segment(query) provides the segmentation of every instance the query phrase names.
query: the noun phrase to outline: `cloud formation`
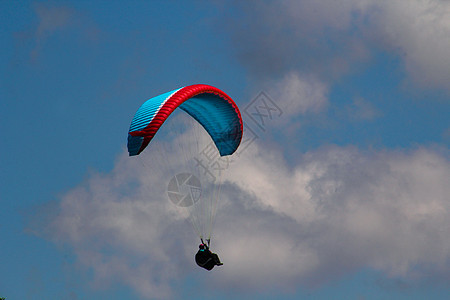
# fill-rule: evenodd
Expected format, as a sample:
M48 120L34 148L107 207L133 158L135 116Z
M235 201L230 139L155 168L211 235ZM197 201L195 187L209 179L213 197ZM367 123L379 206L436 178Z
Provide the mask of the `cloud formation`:
M210 287L228 289L295 288L299 286L314 286L364 268L379 270L389 277L416 280L439 273L447 273L450 259L450 212L449 193L450 163L445 154L433 149L419 149L405 153L398 151L365 152L353 147L326 147L303 155L300 163L295 166L288 166L280 153L268 151L254 143L230 166L224 184L214 246L226 265L208 279ZM97 284L123 283L133 288L144 298L165 298L174 296L171 285L196 270L193 260L196 240L188 224L167 199L165 192L166 182L155 172L123 154L110 174L97 174L62 197L58 214L53 217L48 228L49 237L56 242L66 244L73 248L79 263L92 270ZM245 245L245 251L235 245Z
M448 88L447 82L450 80L450 63L446 58L450 43L450 2L436 0L432 1L417 0L406 3L402 2L383 1L377 12L372 15L374 24L376 31L382 38L386 45L392 49L397 49L398 54L403 54L403 59L408 76L415 82L432 87Z
M230 16L232 20L229 31L236 48L236 53L244 65L251 70L254 75L262 77L284 74L296 70L301 73L311 73L324 78L333 78L359 67L370 61L375 52L380 50L396 55L402 62L407 75L414 82L424 86L448 89L447 83L450 79L450 64L446 54L450 46L450 2L435 0L430 1L416 0L405 2L396 2L385 0L348 0L346 1L288 1L267 3L263 2L248 4L238 3L236 9L242 12L236 17Z
M291 221L291 231L279 231L275 236L284 237L287 248L284 254L288 257L303 254L305 266L299 267L293 276L301 281L316 282L329 279L336 274L341 274L360 268L368 267L379 270L390 276L396 276L409 279L426 275L415 268L421 265L432 265L437 269L447 270L450 251L450 240L446 234L450 224L448 220L450 205L448 197L449 189L444 183L450 174L450 166L448 160L437 152L427 149L419 149L410 153L393 152L365 153L355 148L329 147L305 154L301 163L291 170L276 155L254 148L247 158L234 165L229 179L248 195L248 206L274 214L285 222ZM254 232L250 236L259 239L264 238L255 225ZM253 274L264 274L263 270L252 269ZM270 245L272 236L266 236L266 243Z

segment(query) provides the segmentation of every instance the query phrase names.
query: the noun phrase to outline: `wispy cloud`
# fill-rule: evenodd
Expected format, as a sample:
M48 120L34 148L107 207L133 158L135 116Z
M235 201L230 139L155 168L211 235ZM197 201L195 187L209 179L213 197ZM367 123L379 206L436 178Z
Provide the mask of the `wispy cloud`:
M381 113L372 103L361 97L357 97L353 99L352 104L347 106L346 111L348 118L357 121L372 121L381 115Z
M81 36L83 41L96 42L100 39L101 32L98 26L86 15L69 5L62 5L51 3L35 3L33 7L37 20L36 26L33 29L31 35L35 45L30 55L33 61L37 60L45 49L47 42L59 34L61 34L61 40L69 41L73 39L77 39Z
M54 34L58 31L66 28L74 22L75 12L74 10L68 7L62 6L54 6L46 4L40 3L34 6L36 14L38 18L38 22L34 36L35 38L36 45L34 49L31 54L33 61L37 58L43 46L49 37Z
M314 77L302 76L295 72L290 72L284 76L281 80L273 82L268 86L272 87L269 91L272 96L276 99L278 104L282 107L284 115L283 119L297 118L299 116L308 113L317 113L326 109L328 102L328 88L326 84Z

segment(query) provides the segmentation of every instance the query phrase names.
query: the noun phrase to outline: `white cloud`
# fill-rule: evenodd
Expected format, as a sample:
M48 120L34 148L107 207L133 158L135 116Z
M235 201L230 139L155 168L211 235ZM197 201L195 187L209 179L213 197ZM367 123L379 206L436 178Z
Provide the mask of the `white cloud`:
M242 196L247 203L246 214L253 216L251 209L263 211L261 215L271 226L260 220L253 226L247 225L242 232L247 233L251 242L246 249L253 255L261 257L260 261L237 273L227 269L237 282L249 282L245 279L248 275L262 287L270 281L275 287L287 282L315 284L328 280L337 274L344 274L360 268L368 267L382 271L389 277L398 277L410 280L430 276L435 272L449 271L447 267L450 256L450 238L447 233L450 227L450 189L446 183L450 175L450 164L446 158L431 150L421 149L408 153L393 152L363 153L357 149L332 147L305 155L302 163L290 171L277 156L262 149L253 148L248 155L233 166L228 179L238 186L240 191L249 196ZM242 259L236 251L229 250L235 257L227 258L232 261ZM287 270L289 275L278 282L271 277L287 275L281 270ZM280 262L290 261L290 265L278 264L280 275L272 264ZM427 272L419 270L421 265L433 266ZM240 224L233 218L234 233ZM277 256L272 251L273 247L277 248Z
M326 84L317 79L305 76L301 77L297 72L292 72L285 75L283 79L272 84L269 85L274 87L269 92L277 100L277 104L282 108L284 115L290 118L299 116L309 112L316 113L322 111L328 105L328 97L327 99L328 89Z
M237 52L243 63L257 76L284 74L296 70L302 73L311 73L323 78L335 77L354 69L369 61L374 52L380 49L397 55L402 61L408 77L417 83L427 86L447 89L450 78L450 61L447 53L450 48L450 2L437 0L390 1L386 0L362 0L332 1L288 1L247 5L240 4L236 9L245 11L246 18L235 19L230 31L236 46Z
M262 288L286 288L295 289L300 285L316 285L362 268L373 268L391 277L419 280L424 277L447 272L450 258L450 211L449 194L450 163L443 153L430 149L420 149L406 153L398 151L364 152L356 148L326 147L303 155L300 164L289 167L278 152L271 152L255 144L250 147L231 165L227 175L213 241L213 250L217 250L225 265L211 274L198 269L193 260L197 242L192 230L180 216L164 195L167 184L154 169L142 166L141 160L121 155L112 173L94 175L62 197L58 215L52 220L50 234L52 239L72 247L80 264L92 269L97 284L124 283L136 290L143 298L167 298L176 294L171 288L172 283L184 279L192 271L206 276L202 279L209 287L253 290L258 291Z
M283 128L285 138L290 138L297 135L299 129L305 122L304 117L319 115L327 109L329 104L328 95L329 91L328 84L312 75L308 76L292 71L281 78L277 80L268 80L264 82L264 92L257 95L250 104L245 107L242 112L249 126L253 129L260 129L264 132L268 129L269 123L271 128ZM279 138L284 138L280 135Z
M450 62L448 59L448 49L450 49L450 2L446 1L432 0L428 1L422 0L415 0L406 2L398 1L384 1L380 4L380 11L374 15L375 28L390 47L397 49L402 53L408 74L415 82L434 87L448 88L448 83L450 79Z

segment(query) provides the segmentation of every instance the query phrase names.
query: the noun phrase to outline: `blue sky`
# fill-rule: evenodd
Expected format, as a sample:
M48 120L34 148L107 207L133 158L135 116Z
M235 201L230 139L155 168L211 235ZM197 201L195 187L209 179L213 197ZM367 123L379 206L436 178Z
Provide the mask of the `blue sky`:
M450 184L449 144L450 140L450 63L447 52L450 47L450 4L446 1L403 1L348 0L338 4L333 1L190 2L160 1L107 1L1 1L0 6L0 96L1 100L0 217L0 296L9 299L189 299L198 298L293 299L443 299L450 291ZM144 183L165 186L156 175L143 170L126 153L127 130L137 108L148 98L188 84L206 83L224 90L239 105L247 128L247 146L227 171L216 227L216 250L225 262L224 268L208 273L196 267L193 258L198 242L185 221L174 215L167 201L157 196L145 197ZM250 116L259 102L262 91L279 110L261 126Z

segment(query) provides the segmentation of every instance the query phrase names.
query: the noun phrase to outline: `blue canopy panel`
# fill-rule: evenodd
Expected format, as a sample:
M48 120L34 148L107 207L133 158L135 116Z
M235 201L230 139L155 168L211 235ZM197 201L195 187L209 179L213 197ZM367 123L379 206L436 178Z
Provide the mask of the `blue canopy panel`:
M179 106L182 109L199 122L205 129L211 137L219 151L221 156L225 156L234 153L240 143L241 139L236 137L240 128L239 121L235 118L236 114L235 110L232 105L225 103L219 96L212 94L201 94L187 100Z

